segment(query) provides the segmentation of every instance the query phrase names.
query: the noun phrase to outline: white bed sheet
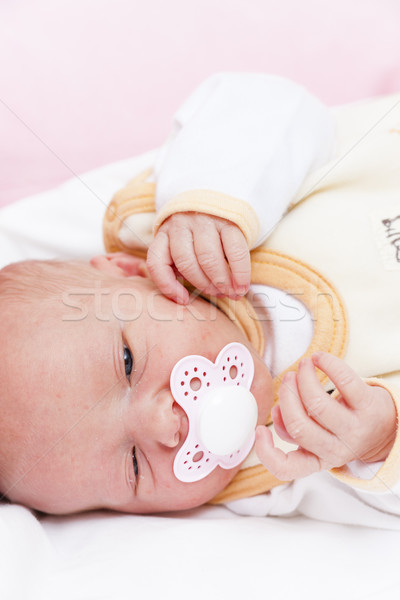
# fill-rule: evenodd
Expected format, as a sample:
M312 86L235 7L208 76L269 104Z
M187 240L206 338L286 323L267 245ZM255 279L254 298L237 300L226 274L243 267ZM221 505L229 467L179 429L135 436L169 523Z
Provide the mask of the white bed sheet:
M224 507L206 507L174 515L140 516L97 512L68 517L37 517L23 506L0 504L0 599L48 599L69 600L151 598L175 599L256 598L345 599L392 600L400 598L400 532L324 523L302 517L282 518L237 517ZM113 193L137 172L152 164L154 153L107 166L70 181L56 189L15 203L0 211L0 265L27 258L41 258L90 256L102 251L101 223L105 208Z

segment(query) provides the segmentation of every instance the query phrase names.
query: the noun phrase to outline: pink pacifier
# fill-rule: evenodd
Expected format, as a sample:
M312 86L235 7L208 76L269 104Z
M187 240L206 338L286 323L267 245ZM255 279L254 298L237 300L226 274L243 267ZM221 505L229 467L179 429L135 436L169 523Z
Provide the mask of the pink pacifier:
M185 441L175 457L174 466L174 475L183 482L194 482L202 479L212 472L217 465L227 469L235 467L245 459L253 446L258 413L256 400L250 390L254 372L254 364L250 351L241 343L230 343L222 349L214 364L203 356L193 355L182 358L173 368L170 379L170 386L173 397L186 413L189 423L189 431Z

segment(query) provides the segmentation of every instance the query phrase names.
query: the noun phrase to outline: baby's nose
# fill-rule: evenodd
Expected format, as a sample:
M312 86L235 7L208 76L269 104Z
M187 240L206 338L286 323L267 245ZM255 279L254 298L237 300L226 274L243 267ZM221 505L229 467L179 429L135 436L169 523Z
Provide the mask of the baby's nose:
M168 447L173 448L179 443L180 435L183 425L182 421L184 412L180 408L175 402L173 397L170 391L165 390L159 394L156 400L156 404L151 421L152 437L158 442Z

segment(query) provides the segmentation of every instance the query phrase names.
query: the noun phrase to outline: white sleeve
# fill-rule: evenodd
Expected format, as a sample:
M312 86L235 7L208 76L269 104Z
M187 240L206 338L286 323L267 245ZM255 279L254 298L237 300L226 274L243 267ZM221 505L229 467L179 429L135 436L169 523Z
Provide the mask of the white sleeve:
M352 487L355 493L364 503L383 511L395 515L400 516L400 482L389 485L382 480L384 490L379 493L365 489L359 489ZM378 473L384 463L382 462L366 464L361 461L354 461L348 465L353 476L367 481L374 477L379 477Z
M162 149L156 163L154 173L157 186L156 197L157 212L166 208L178 196L194 190L211 190L245 202L253 208L259 219L258 232L252 247L259 245L271 231L287 208L307 174L328 161L332 153L334 138L334 118L324 105L301 86L280 77L258 74L242 74L228 73L214 75L203 83L189 98L177 112L174 118L174 129L170 138Z
M270 492L249 498L232 501L226 505L231 511L237 514L252 516L290 516L303 515L316 520L337 523L380 528L394 530L400 530L400 498L390 492L386 494L368 494L343 484L326 471L311 475L288 484L273 488Z

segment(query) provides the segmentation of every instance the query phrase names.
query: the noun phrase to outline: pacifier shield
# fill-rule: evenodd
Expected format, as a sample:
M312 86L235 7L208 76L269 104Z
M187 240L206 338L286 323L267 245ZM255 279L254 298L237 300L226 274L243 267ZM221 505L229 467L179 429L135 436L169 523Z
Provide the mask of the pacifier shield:
M253 446L258 413L256 400L250 391L254 373L254 363L250 352L244 345L234 342L222 348L214 364L203 356L193 355L182 358L173 368L170 379L171 392L175 400L183 409L188 416L189 427L188 436L174 459L174 475L181 481L190 482L197 481L207 476L218 465L226 469L235 467L245 459Z

